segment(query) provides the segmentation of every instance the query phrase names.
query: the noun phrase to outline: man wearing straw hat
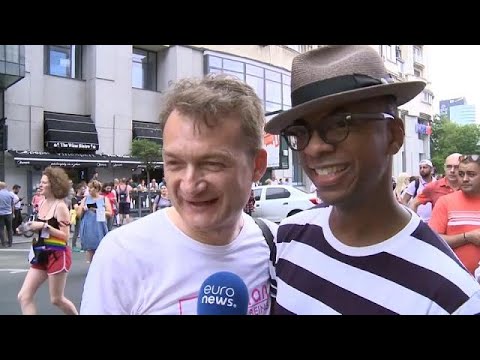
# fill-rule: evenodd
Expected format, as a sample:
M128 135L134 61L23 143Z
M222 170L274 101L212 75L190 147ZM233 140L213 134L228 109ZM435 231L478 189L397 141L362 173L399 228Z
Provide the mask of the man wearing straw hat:
M266 126L266 132L282 135L294 152L298 151L305 172L315 185L324 204L285 219L280 225L277 237L277 302L274 308L274 314L480 314L480 286L456 258L449 246L412 211L395 200L391 187L392 159L404 142L404 125L398 114L397 107L409 101L423 91L425 82L417 81L393 83L378 53L370 46L349 46L326 46L297 56L292 63L291 84L292 108L271 119Z

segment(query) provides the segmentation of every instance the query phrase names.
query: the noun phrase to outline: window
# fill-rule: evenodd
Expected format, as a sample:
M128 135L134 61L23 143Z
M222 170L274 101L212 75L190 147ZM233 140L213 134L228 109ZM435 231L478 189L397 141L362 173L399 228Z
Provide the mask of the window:
M155 91L157 90L157 56L156 52L148 51L136 48L133 48L132 67L132 87L137 88Z
M418 63L423 64L423 47L421 46L414 46L413 51L414 49L414 61Z
M260 201L261 191L263 190L259 189L255 189L254 192L254 197L256 201Z
M45 74L78 79L82 78L82 45L45 45Z
M273 188L267 188L266 191L266 200L272 199L276 199L289 198L290 196L290 192L287 190L283 188L271 187Z
M382 45L382 54L384 58L390 61L395 62L396 62L397 57L396 50L396 45Z
M206 73L220 73L229 74L237 77L248 84L253 87L257 95L264 101L263 105L266 112L270 112L285 109L291 108L290 87L290 76L280 70L270 67L263 66L254 62L244 62L243 59L236 60L229 58L219 57L221 56L206 55Z
M418 69L414 69L414 75L417 77L422 78L422 71Z
M431 105L433 102L433 96L430 92L424 91L423 92L423 102L427 103Z

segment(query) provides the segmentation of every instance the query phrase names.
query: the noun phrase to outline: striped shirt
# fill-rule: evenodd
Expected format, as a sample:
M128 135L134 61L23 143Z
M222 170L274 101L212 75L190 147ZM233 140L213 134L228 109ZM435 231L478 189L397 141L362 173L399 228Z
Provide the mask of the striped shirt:
M353 247L343 244L333 235L328 222L332 207L317 207L286 218L280 225L277 236L277 263L276 267L277 287L275 314L299 314L304 315L333 314L480 314L480 286L462 265L446 243L437 235L413 212L410 222L394 236L378 244L362 247Z

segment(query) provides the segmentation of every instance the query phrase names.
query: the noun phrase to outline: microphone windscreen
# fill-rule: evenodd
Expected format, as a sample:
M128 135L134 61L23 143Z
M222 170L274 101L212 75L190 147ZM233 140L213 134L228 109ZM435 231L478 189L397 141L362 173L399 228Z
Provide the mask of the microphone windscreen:
M203 283L198 294L197 311L197 315L246 315L248 310L249 296L248 289L246 285L240 277L230 272L223 271L215 273L208 277Z

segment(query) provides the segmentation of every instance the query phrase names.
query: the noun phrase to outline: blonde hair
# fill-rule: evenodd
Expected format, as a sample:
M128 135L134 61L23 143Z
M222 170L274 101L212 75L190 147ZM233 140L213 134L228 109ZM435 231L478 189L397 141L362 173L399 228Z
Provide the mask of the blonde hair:
M100 181L96 180L92 180L88 183L88 187L91 188L95 189L97 192L101 192L102 188L102 183Z
M252 87L232 76L220 74L210 74L202 78L186 78L179 81L165 93L159 120L162 132L164 130L167 119L174 110L191 118L197 128L202 124L212 128L227 117L237 117L241 123L241 128L245 137L245 144L253 154L263 147L263 143L265 119L262 103Z
M408 187L409 183L410 175L405 172L401 172L397 177L396 182L396 186L394 191L399 199L402 195L403 191Z

